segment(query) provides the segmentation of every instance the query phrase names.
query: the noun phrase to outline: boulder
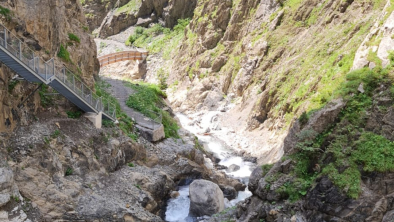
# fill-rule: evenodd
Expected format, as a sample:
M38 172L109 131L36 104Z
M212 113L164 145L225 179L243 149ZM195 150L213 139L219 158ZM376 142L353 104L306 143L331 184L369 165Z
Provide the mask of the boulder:
M223 193L217 184L206 180L194 180L190 185L190 189L189 193L190 197L190 213L196 216L201 216L208 215L210 216L223 210L224 210L224 197Z
M221 185L219 186L222 191L225 198L229 200L232 200L236 198L237 196L237 192L234 188L230 186L225 186Z
M241 167L235 164L233 164L229 166L227 170L229 171L227 172L234 172L239 170L240 168Z
M12 170L8 168L0 168L0 207L4 206L5 205L9 202L11 198L14 194L18 194L17 189L17 188L14 182L14 178Z
M263 174L262 167L258 166L252 172L249 179L248 189L253 193L258 187L258 185L261 178L262 180Z
M172 197L170 198L177 199L175 198L179 197L180 193L177 191L172 191L170 195Z

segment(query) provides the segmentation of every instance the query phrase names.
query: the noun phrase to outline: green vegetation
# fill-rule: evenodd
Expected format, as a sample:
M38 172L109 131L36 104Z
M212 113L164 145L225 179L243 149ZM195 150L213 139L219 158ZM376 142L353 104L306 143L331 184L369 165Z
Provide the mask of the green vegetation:
M162 110L161 107L165 106L163 99L167 97L167 96L157 85L140 82L139 84L125 83L125 84L133 89L136 92L130 96L126 103L130 107L140 112L153 120L158 119L162 114L162 125L163 123L166 138L174 137L175 138L179 138L178 131L179 127L174 119L170 115L168 112Z
M126 41L125 45L133 45L138 47L145 48L151 53L157 53L162 52L164 59L170 59L174 51L179 45L184 36L184 31L186 27L190 21L189 19L180 19L172 31L171 29L165 28L158 24L155 25L147 29L141 27L137 27L134 32Z
M137 12L141 5L142 0L130 0L129 2L116 10L116 14L118 14L118 15L122 13L132 14L136 12Z
M261 166L262 170L263 171L262 176L264 176L270 171L273 166L273 164L266 164Z
M68 33L69 40L76 43L80 43L80 38L74 34L72 33Z
M134 123L130 117L129 117L121 110L120 105L117 99L113 97L110 93L107 92L107 90L110 86L109 84L103 81L97 81L95 86L96 92L96 93L100 98L101 96L104 101L108 101L116 106L116 116L119 122L119 127L123 133L135 141L139 138L135 132L134 126ZM112 127L114 126L113 122L109 123L107 123L103 122L104 127Z
M159 88L162 90L164 90L168 88L167 80L169 75L168 72L164 71L161 67L157 72L156 77L158 79L159 83Z
M69 176L73 174L73 169L70 167L69 167L66 169L65 176Z
M69 118L76 119L81 118L79 117L83 114L82 113L81 111L66 111L66 113L68 117Z
M102 49L108 46L107 45L105 42L104 42L100 42L100 49Z
M104 119L102 121L102 125L106 128L111 128L115 126L114 122L110 120Z
M1 5L0 8L0 14L4 16L6 19L6 20L10 20L11 18L11 13L10 9L2 7Z
M71 60L69 52L68 53L67 48L64 47L62 43L60 46L60 47L59 51L57 55L60 58L67 62L71 62Z
M60 135L60 131L59 130L55 130L51 135L51 138L55 139L56 138Z
M15 195L12 195L11 197L15 202L19 203L20 201L20 200L19 196Z
M134 167L134 164L132 163L128 163L129 168L130 167Z
M12 80L11 80L8 85L8 92L11 93L15 87L19 82L20 81Z
M381 136L365 130L367 111L372 108L374 91L382 85L388 86L392 86L391 79L393 79L393 69L390 67L383 69L379 66L372 70L366 68L353 71L346 75L346 82L345 80L332 95L343 97L347 103L340 114L337 123L327 127L325 131L319 134L312 130L304 130L298 135L299 141L296 147L298 151L289 157L296 163L291 174L296 177L285 184L276 191L284 198L288 198L291 201L295 201L307 193L316 178L327 175L335 185L352 198L358 198L360 192L361 176L362 172L394 172L394 143ZM363 84L364 93L358 91L358 87ZM327 164L327 158L332 160Z
M44 85L41 85L41 87L39 91L41 106L44 107L44 108L49 106L53 104L53 98L46 94L50 93L48 91L49 87L50 86L42 84Z

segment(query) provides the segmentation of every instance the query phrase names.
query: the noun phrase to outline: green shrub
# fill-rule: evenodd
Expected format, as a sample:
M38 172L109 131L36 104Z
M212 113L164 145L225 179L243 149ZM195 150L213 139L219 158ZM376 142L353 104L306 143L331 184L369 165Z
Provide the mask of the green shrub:
M0 14L4 16L7 20L10 20L11 18L11 11L7 8L3 8L5 7L0 6Z
M130 167L134 167L134 164L132 163L128 163L129 168Z
M162 125L163 123L166 138L174 137L175 138L180 138L177 132L179 128L175 120L171 117L169 113L159 108L165 105L162 99L168 97L158 86L153 84L140 83L138 84L126 84L130 87L136 92L131 94L127 101L126 100L126 105L132 108L148 117L152 119L156 119L158 117L158 113L162 115Z
M70 167L69 167L66 169L65 176L69 176L73 174L73 169Z
M271 169L274 165L272 164L266 164L261 166L263 172L262 173L263 178Z
M308 122L309 118L306 112L304 111L301 115L299 119L299 122L302 124L300 125L304 125Z
M385 137L371 133L367 132L362 134L360 138L355 144L357 148L351 155L351 159L358 164L362 164L364 171L369 172L394 172L394 142L389 141Z
M68 33L69 40L77 43L80 43L80 38L74 34L72 33Z
M8 92L11 93L15 87L19 82L20 81L17 81L13 80L9 82L8 87Z
M66 48L61 44L60 47L59 51L57 55L60 58L67 62L71 62L70 55Z
M118 125L122 132L135 141L137 141L138 137L134 131L134 123L130 117L121 110L120 105L117 99L113 97L110 93L107 92L107 90L110 86L109 84L103 81L97 81L95 85L96 93L98 96L102 97L104 101L111 101L109 102L115 104L116 108L116 115L119 122L119 125ZM114 123L113 122L109 123L108 123L110 127ZM102 122L104 123L102 124L107 124L107 123Z
M133 45L139 47L148 49L150 53L155 53L162 52L164 59L168 59L171 57L173 50L177 48L184 37L184 31L186 27L189 23L191 19L180 19L172 31L171 29L165 28L158 24L155 25L147 29L141 27L137 27L134 33L126 40L125 45Z
M41 85L41 87L39 91L41 106L43 107L47 107L53 104L53 100L52 97L47 95L48 93L49 86L47 85Z
M165 72L161 67L157 72L156 77L158 79L159 83L159 88L162 90L164 90L168 88L167 80L169 75L167 74L169 73Z
M102 121L102 125L107 128L111 128L115 126L114 122L110 120L104 119Z
M82 114L82 112L80 111L66 111L66 113L69 119L70 118L76 119L79 118Z
M52 138L56 138L60 135L60 131L59 130L55 130L51 135Z

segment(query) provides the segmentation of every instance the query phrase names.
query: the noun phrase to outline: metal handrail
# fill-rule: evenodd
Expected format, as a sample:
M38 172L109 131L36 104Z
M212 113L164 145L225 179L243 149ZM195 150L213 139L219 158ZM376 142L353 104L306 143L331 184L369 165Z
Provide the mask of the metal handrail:
M26 65L32 70L34 74L46 84L51 83L55 78L65 86L70 89L70 91L79 96L84 102L92 107L97 112L103 112L114 119L116 119L116 105L108 100L103 100L102 97L97 96L81 79L64 66L60 72L56 67L55 62L55 58L52 58L46 62L38 56L36 54L27 44L22 41L6 28L4 25L0 24L0 45L4 47L9 52L16 57L17 60Z
M152 128L154 131L156 124L160 126L162 123L162 113L160 112L156 112L152 110L145 110L149 113L153 114L153 116L157 116L153 118L153 117L149 115L144 115L147 117L151 119L153 123L152 126Z

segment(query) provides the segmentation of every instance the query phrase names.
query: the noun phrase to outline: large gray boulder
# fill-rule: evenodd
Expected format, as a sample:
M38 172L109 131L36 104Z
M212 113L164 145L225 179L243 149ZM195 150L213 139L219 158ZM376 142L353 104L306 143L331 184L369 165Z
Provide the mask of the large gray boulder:
M198 216L202 216L206 215L210 216L214 214L224 210L224 197L223 193L217 184L209 181L203 180L196 180L191 183L189 192L190 198L190 211L193 215Z
M0 207L4 206L5 205L10 201L12 196L18 196L19 198L19 195L17 187L14 182L14 178L13 173L11 169L7 167L0 167Z

